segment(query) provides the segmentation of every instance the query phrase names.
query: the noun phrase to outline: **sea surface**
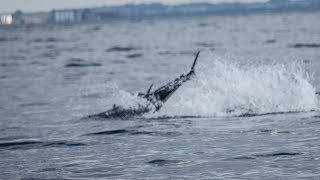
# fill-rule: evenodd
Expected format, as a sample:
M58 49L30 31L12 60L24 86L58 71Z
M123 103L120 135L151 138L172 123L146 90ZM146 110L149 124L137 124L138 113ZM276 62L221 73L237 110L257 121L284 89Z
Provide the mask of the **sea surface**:
M14 27L0 27L0 179L178 179L320 179L320 120L319 95L315 95L320 89L320 12L296 12L281 14L257 14L233 16L211 16L123 21L113 21L102 23ZM134 94L147 91L151 83L157 88L189 71L197 50L202 50L195 71L195 78L181 86L159 112L140 116L117 118L102 118L93 116L109 109L115 104L133 108L140 102Z

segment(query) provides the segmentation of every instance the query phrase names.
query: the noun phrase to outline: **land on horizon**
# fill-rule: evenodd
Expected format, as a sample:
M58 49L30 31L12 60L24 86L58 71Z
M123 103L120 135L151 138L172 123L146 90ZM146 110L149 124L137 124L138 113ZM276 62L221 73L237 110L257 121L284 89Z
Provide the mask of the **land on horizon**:
M192 16L203 15L246 14L250 13L273 12L307 11L316 11L320 10L320 0L303 0L299 1L281 0L270 0L266 2L240 3L236 2L216 3L217 4L209 3L189 3L174 5L168 5L160 3L155 3L127 4L119 6L105 6L92 8L70 9L54 9L48 12L42 12L24 13L23 11L19 10L11 14L5 14L1 15L1 24L14 24L18 25L25 24L65 23L75 23L86 22L107 21L111 19L132 19L154 17L171 17Z

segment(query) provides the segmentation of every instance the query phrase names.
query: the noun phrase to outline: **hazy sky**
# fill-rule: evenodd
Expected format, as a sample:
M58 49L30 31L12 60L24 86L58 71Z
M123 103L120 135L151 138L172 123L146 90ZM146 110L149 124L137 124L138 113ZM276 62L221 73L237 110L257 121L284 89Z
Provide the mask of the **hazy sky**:
M90 7L94 7L106 5L119 5L127 3L143 3L160 2L166 4L176 4L188 2L209 2L213 3L226 2L241 2L245 3L256 2L264 2L269 0L0 0L0 13L8 13L13 12L18 9L26 12L37 11L47 11L56 8L73 8Z

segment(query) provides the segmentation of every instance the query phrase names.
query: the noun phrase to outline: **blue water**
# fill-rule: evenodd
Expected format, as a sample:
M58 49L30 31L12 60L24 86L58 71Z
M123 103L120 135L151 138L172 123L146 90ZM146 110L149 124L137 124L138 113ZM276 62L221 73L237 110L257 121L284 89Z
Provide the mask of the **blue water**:
M129 22L123 21L98 24L84 24L65 26L0 27L0 179L270 179L320 179L320 127L319 96L314 93L320 91L320 45L320 12L311 13L257 14L238 16L214 16L165 19L151 19ZM182 86L171 98L158 113L151 113L138 117L127 117L119 119L96 117L92 115L105 111L115 104L131 107L136 106L139 100L131 93L145 92L152 82L156 88L189 71L195 54L199 49L201 52L196 70L196 78Z

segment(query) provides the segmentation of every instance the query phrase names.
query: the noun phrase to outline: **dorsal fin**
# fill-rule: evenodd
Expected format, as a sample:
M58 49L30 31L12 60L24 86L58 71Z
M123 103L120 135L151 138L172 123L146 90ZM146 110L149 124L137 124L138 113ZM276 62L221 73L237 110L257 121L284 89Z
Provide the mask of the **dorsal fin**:
M194 70L194 68L197 62L200 52L199 50L196 55L195 59L191 68L191 72L195 71Z

